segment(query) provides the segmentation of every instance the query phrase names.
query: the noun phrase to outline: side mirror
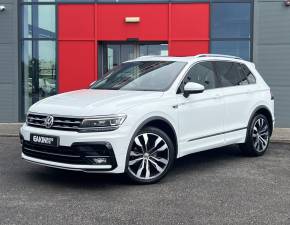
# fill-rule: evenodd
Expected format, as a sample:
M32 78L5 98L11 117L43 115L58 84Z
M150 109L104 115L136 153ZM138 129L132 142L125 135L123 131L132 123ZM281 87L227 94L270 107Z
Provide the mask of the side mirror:
M96 81L93 81L93 82L89 84L89 88L90 88L94 85Z
M187 97L191 94L193 94L202 93L205 89L206 88L202 85L194 82L188 82L184 87L184 94L183 92L184 97L188 98Z

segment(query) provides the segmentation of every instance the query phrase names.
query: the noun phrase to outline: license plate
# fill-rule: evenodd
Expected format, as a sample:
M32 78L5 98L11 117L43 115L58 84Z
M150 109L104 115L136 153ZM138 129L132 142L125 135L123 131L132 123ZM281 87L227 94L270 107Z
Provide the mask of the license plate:
M30 136L30 140L31 142L36 144L50 146L57 147L59 143L59 137L51 136L42 135L36 134L31 134Z

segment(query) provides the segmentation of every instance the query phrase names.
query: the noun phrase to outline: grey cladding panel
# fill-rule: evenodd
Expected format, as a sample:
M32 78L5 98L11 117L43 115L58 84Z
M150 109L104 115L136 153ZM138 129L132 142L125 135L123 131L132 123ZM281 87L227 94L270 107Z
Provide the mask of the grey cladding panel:
M6 8L4 12L0 12L0 122L18 122L18 51L17 14L17 0L0 0L0 5L4 5Z
M0 3L0 5L4 5L6 8L6 10L2 12L0 12L0 43L7 43L16 42L17 40L17 35L15 35L17 31L17 8L15 5L11 4Z
M290 128L290 87L272 87L271 89L274 95L275 99L275 116L276 122L275 126L278 127Z
M15 94L17 94L17 85L15 84L3 84L5 85L0 84L0 101L1 105L0 110L0 122L15 122L17 119L18 114L17 107L16 108L17 101L15 99ZM16 87L16 91L15 89Z
M256 10L255 12L259 18L258 18L255 29L258 35L257 36L258 40L256 40L258 44L265 43L269 44L276 43L276 44L281 43L286 43L290 44L290 27L289 23L290 19L290 7L286 7L282 1L280 2L260 2L256 3Z
M16 76L18 71L17 62L17 50L14 45L10 44L1 44L0 42L0 84L7 83L17 83L17 78Z
M266 45L258 46L258 50L256 54L255 62L257 68L261 74L270 86L289 86L289 93L290 91L290 63L289 59L290 55L290 44L288 45Z

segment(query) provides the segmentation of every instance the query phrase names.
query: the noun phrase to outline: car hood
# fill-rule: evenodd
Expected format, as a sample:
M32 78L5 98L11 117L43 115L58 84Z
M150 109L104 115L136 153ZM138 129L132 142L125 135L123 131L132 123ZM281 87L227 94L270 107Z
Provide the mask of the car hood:
M103 90L85 89L83 90L74 91L56 95L42 100L38 102L32 106L29 111L32 112L50 114L56 115L79 116L86 116L107 115L120 113L124 113L125 110L134 106L138 104L145 104L146 102L150 102L154 99L160 98L163 94L163 92L144 91L134 91L112 90Z

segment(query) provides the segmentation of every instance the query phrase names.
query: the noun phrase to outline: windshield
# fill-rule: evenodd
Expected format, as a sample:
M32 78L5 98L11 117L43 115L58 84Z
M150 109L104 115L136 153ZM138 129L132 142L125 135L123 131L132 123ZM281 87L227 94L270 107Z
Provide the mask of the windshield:
M124 90L145 91L164 91L168 89L172 84L186 64L185 62L165 61L136 61L124 63L119 66L115 69L107 74L104 78L96 82L91 88L94 89Z

